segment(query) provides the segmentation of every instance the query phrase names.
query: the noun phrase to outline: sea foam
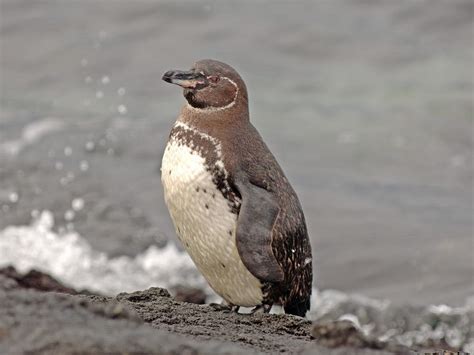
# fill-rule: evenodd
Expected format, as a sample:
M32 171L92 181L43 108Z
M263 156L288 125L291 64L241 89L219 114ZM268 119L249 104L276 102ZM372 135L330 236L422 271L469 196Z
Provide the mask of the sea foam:
M34 268L50 274L61 281L77 289L85 288L108 295L144 289L153 286L168 288L178 285L184 285L207 288L203 279L197 271L188 255L178 250L174 244L168 243L163 249L152 246L142 253L134 257L123 256L111 258L104 253L93 250L87 241L76 232L57 233L53 230L54 222L52 212L44 211L28 226L10 226L0 232L0 266L12 265L21 272L26 272Z

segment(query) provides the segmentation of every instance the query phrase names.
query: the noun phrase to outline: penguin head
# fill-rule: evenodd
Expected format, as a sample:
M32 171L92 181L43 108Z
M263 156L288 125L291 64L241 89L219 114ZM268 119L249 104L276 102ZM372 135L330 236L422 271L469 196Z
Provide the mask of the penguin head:
M246 105L248 100L246 86L239 74L230 66L224 63L214 60L207 59L196 62L191 69L187 71L175 70L168 71L163 75L162 79L167 82L179 85L184 88L183 94L190 106L196 109L207 111L224 110L243 103Z

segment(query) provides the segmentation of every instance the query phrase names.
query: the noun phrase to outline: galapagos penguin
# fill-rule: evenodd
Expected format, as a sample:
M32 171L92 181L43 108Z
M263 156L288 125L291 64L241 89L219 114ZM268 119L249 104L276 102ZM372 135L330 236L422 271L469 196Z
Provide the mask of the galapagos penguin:
M304 216L298 197L274 157L249 119L248 96L245 83L232 67L222 62L207 59L196 62L189 71L169 70L163 76L162 80L183 87L186 102L171 131L162 161L161 178L164 189L164 197L180 241L213 290L235 309L244 306L269 312L273 304L281 304L287 313L304 317L309 308L312 285L312 254Z

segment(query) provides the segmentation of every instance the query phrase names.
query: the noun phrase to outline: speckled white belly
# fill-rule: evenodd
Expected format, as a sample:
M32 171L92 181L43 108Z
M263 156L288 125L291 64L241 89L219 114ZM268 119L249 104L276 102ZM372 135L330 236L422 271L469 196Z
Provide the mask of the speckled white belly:
M162 162L161 177L164 188L164 197L179 238L199 270L204 276L214 291L231 304L250 307L261 304L262 298L261 283L246 269L239 256L235 241L235 235L237 215L231 213L227 201L213 183L211 174L205 169L205 159L187 146L171 139L166 148Z

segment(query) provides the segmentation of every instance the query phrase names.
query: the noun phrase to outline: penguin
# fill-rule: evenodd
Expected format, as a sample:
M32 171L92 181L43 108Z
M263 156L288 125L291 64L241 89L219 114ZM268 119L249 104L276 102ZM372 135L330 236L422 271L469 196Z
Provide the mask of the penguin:
M312 288L312 253L305 220L301 205L295 192L278 163L249 119L248 95L245 83L236 70L223 62L207 59L196 62L188 71L174 70L167 71L162 78L166 82L181 86L186 101L171 131L162 159L161 176L165 200L179 240L212 289L225 300L228 306L238 312L239 307L253 307L252 313L258 310L268 313L274 304L282 305L286 313L304 317L310 308L310 299Z

